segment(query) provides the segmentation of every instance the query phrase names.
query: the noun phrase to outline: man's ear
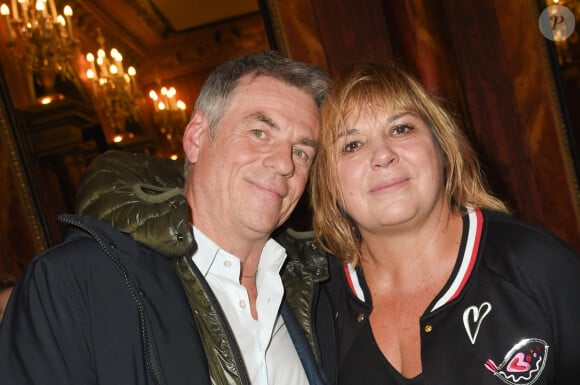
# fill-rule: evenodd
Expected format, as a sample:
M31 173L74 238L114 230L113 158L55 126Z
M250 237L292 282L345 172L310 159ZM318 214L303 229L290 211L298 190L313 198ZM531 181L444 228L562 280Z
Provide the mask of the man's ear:
M183 146L185 155L189 162L190 163L196 163L199 157L202 134L208 129L208 121L203 111L198 109L194 113L185 130L183 137Z

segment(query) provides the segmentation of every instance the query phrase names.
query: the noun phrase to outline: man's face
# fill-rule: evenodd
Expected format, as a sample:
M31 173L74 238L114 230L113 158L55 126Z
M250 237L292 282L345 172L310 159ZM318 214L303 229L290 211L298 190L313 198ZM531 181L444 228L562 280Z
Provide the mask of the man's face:
M247 76L242 78L219 124L217 137L212 140L209 136L206 116L198 110L187 128L184 137L184 148L190 164L186 195L191 206L194 224L219 243L220 236L250 239L264 239L287 219L296 205L305 188L310 167L315 154L319 131L319 115L317 107L311 97L299 89L266 76L252 77Z

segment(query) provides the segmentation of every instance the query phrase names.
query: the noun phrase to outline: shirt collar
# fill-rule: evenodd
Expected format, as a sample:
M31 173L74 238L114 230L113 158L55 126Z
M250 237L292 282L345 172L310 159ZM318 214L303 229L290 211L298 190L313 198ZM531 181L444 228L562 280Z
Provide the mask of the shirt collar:
M228 253L221 248L201 231L197 227L193 226L194 237L197 244L197 250L192 257L193 262L205 277L216 261L219 254L232 257L239 262L238 257ZM263 248L258 266L258 272L262 271L279 272L286 258L286 250L277 242L274 239L270 238ZM237 272L239 275L239 265Z

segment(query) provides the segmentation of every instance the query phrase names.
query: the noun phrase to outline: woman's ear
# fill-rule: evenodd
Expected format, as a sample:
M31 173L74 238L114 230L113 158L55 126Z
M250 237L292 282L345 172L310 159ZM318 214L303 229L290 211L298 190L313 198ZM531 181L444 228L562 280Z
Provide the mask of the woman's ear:
M183 146L185 155L189 163L196 163L199 157L202 134L207 130L208 121L203 111L199 109L195 111L186 128L183 137Z

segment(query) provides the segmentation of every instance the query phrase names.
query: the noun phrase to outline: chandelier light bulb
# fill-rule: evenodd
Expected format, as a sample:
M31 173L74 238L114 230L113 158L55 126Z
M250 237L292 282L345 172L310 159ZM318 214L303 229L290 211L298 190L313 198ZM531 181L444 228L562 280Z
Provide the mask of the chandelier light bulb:
M72 22L71 18L73 14L72 8L68 5L65 5L63 12L65 16L66 20L66 24L68 25L68 32L71 39L73 39L73 35Z

